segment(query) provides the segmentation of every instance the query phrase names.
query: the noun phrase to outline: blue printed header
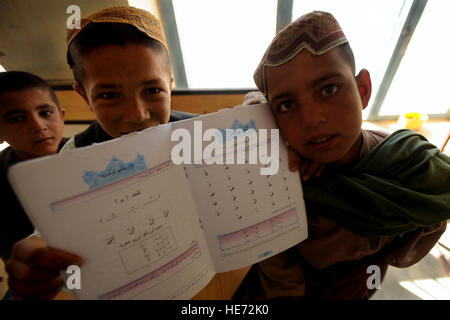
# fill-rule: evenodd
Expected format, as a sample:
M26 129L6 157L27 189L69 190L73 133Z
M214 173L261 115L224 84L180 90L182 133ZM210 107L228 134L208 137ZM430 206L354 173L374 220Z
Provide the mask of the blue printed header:
M218 129L217 135L216 135L218 140L219 139L223 141L226 141L230 139L234 139L234 137L238 137L244 135L246 135L246 131L250 129L257 130L256 125L254 120L249 120L248 124L244 124L237 120L235 120L232 124L230 128L231 129L235 132L227 134L226 129Z
M135 160L128 163L126 163L114 157L112 159L108 165L105 170L97 172L93 171L88 171L83 175L83 179L90 187L90 189L94 189L99 187L121 179L127 177L134 175L137 173L147 170L147 167L143 156L138 154Z

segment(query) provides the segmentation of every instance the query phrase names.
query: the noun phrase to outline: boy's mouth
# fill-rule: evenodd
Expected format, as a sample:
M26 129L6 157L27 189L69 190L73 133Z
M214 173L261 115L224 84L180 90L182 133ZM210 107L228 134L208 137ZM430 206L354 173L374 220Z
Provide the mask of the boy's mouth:
M335 144L337 135L335 134L332 135L328 134L320 135L316 136L315 136L309 139L309 141L305 144L314 150L318 152L324 152L330 150Z
M44 138L39 140L34 143L35 144L48 143L53 142L54 138L52 137L46 137L48 138Z
M319 136L316 136L311 138L307 143L308 144L312 144L314 145L324 143L328 141L335 136L333 135L323 135Z

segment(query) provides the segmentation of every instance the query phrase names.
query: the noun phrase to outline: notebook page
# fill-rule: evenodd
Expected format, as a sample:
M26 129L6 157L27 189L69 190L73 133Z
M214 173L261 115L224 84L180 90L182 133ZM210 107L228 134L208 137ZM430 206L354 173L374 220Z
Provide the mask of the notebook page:
M195 205L186 182L182 168L173 165L169 157L170 126L160 126L91 147L79 149L62 154L20 164L13 168L10 173L12 184L27 212L49 245L81 256L85 260L81 270L81 290L73 290L78 298L86 299L187 299L199 292L213 277L210 260L199 228Z
M237 164L237 146L234 150L234 164L226 164L226 155L218 155L217 158L222 158L223 164L206 164L204 158L201 163L184 166L199 210L202 228L205 233L212 258L217 272L225 272L255 263L278 253L306 239L307 235L306 214L299 174L289 170L287 150L280 136L279 147L278 172L273 175L261 174L261 167L269 168L270 164L262 165L258 158L257 164ZM210 115L206 115L192 120L201 122L203 134L207 129L214 128L220 131L234 127L261 129L267 129L267 139L259 141L257 145L246 146L254 151L270 153L271 141L270 129L278 129L268 104L239 107L232 109L226 109ZM194 132L193 121L173 125L173 129L180 127L188 128L190 132ZM211 142L205 140L202 144L203 151ZM246 158L249 163L249 149Z

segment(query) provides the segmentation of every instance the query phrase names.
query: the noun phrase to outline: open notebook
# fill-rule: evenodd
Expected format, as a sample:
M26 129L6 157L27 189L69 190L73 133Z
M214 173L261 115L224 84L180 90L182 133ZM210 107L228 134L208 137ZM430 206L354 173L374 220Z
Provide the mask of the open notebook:
M216 273L234 270L260 261L276 254L306 239L307 235L306 215L299 174L288 170L287 148L279 142L278 169L276 174L261 174L268 165L252 164L248 160L254 147L267 156L279 135L268 134L266 138L245 145L246 159L243 164L207 164L207 158L192 164L174 164L171 155L180 141L170 141L173 131L184 127L194 139L199 134L193 129L201 123L202 130L213 129L217 131L217 141L224 144L228 138L220 133L229 128L277 129L268 104L224 109L215 113L152 128L103 143L17 164L9 170L9 179L27 214L50 246L77 254L85 260L81 272L81 289L72 291L75 297L83 299L186 299L193 296L206 286ZM238 149L234 139L235 150L222 148L224 160L229 152L236 154ZM210 143L204 141L201 146L204 151ZM191 151L198 147L191 143Z

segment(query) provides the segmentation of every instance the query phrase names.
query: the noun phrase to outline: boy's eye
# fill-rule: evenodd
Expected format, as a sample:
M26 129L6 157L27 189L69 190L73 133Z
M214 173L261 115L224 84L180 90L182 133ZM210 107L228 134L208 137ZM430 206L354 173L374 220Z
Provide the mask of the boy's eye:
M161 90L160 88L147 88L145 91L146 94L156 94L162 91Z
M277 105L277 111L281 113L289 111L291 108L292 110L293 105L292 101L291 101L287 100L289 101L284 101Z
M41 111L40 114L42 117L50 117L53 113L53 111L47 110L43 110L45 111Z
M24 116L15 116L11 118L10 118L7 120L9 124L10 123L16 123L21 122L24 118Z
M337 93L338 89L338 86L333 84L334 85L328 85L322 88L320 91L323 96L332 96Z
M100 94L99 93L98 98L108 100L115 99L119 98L119 94L115 92L104 92Z

